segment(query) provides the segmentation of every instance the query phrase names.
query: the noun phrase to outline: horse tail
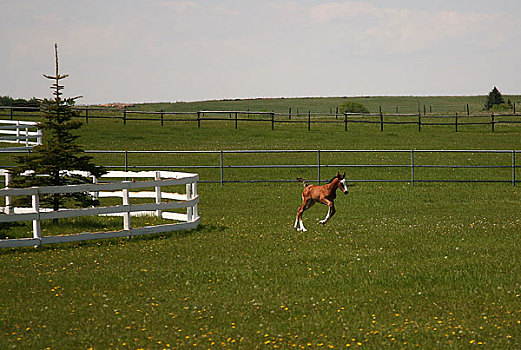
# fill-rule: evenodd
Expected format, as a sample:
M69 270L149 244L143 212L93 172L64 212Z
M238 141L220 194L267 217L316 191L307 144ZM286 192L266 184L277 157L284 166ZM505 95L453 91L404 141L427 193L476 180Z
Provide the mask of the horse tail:
M300 177L296 177L298 178L295 180L302 182L304 186L305 187L307 187L308 186L306 180Z

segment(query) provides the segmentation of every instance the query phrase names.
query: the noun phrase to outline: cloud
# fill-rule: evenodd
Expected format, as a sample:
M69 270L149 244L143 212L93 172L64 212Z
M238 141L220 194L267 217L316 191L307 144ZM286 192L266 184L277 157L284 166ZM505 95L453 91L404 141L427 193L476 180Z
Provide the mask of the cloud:
M338 20L346 20L355 17L363 16L378 17L384 15L391 10L380 9L368 2L351 1L342 3L334 2L322 4L312 7L310 11L311 21L318 24Z
M228 0L217 2L198 0L112 0L83 0L73 1L49 0L45 2L14 0L0 6L0 30L6 33L4 42L5 54L0 56L0 71L4 80L4 94L27 97L48 95L48 85L41 75L53 72L53 43L59 43L60 69L71 76L67 83L67 95L84 95L83 103L98 101L139 101L274 96L419 93L472 93L489 87L491 79L504 90L518 89L518 80L514 72L520 69L521 55L517 37L521 30L521 23L516 16L521 9L518 2L496 4L482 0L424 2L373 0L285 0L253 1Z
M187 11L191 9L197 8L198 6L195 2L191 1L165 1L162 3L165 8L171 9L178 13L182 13Z
M33 16L33 20L38 21L36 22L51 23L58 23L63 21L63 18L53 13L40 13Z
M468 46L486 47L482 44L490 43L489 38L495 27L499 26L504 19L497 15L483 13L448 11L431 12L423 10L378 7L369 2L361 1L347 1L321 4L310 8L309 13L310 23L314 30L319 30L322 36L327 34L336 40L341 40L354 45L358 54L370 54L375 53L394 54L401 53L408 54L418 52L433 47L445 47L449 46L458 39L468 39Z

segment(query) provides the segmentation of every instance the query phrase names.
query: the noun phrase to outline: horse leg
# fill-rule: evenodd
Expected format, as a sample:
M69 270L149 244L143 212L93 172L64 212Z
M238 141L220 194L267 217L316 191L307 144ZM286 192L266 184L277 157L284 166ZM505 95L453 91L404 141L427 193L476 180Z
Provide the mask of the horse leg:
M303 211L304 211L305 202L304 199L302 204L297 211L297 214L294 226L295 229L300 230L300 229L299 225L301 216Z
M314 205L314 201L310 198L306 200L304 199L302 204L298 210L296 219L294 227L295 229L296 227L297 231L301 231L305 232L307 231L305 227L304 226L302 218L303 212L308 209L312 206Z
M334 202L325 199L321 202L324 204L328 205L329 209L325 219L320 221L319 220L319 224L323 224L327 223L335 213L336 211L334 206Z
M298 230L296 231L301 231L306 232L306 230L303 224L302 217L303 212L307 209L307 204L305 201L300 207L297 212L297 215L294 227Z
M297 216L295 221L294 228L298 230L299 221L299 217L297 212Z

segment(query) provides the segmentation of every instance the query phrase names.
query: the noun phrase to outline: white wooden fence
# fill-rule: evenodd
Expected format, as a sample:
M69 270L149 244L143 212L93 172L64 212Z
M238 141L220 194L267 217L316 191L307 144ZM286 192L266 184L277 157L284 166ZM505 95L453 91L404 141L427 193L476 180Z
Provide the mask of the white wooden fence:
M0 190L0 196L5 197L5 206L0 217L0 222L32 221L33 227L33 238L0 239L0 248L28 246L37 246L45 244L70 242L97 239L133 236L197 228L200 222L198 207L197 182L199 178L198 174L160 171L137 172L111 171L100 179L93 177L93 184L4 189ZM98 215L114 215L123 216L123 230L114 232L88 232L76 234L55 236L43 236L40 227L40 221L45 220ZM41 208L39 203L40 195L58 193L63 194L87 192L98 198L116 197L122 199L122 205L94 207L75 209L62 209L55 211L49 208ZM175 220L177 223L132 228L131 217L137 215L153 215L164 219ZM13 196L32 196L32 204L31 208L19 208L11 206ZM162 191L164 186L185 185L186 193L171 193ZM131 198L147 198L154 199L155 203L131 203ZM100 181L111 178L116 179L127 178L127 180L114 182L102 183ZM6 178L6 184L10 183L8 171L0 171ZM170 212L164 210L186 209L186 213ZM154 191L132 191L147 188L154 188ZM144 178L154 179L146 181L135 181Z
M30 147L42 144L42 131L39 127L39 123L35 122L6 120L0 120L0 142L14 143L21 144L25 145L25 147Z

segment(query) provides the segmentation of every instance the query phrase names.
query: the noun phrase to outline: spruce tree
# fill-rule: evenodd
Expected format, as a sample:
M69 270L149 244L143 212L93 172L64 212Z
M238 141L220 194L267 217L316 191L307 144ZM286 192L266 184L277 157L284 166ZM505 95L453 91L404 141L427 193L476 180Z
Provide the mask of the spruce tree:
M505 102L499 90L495 87L494 87L492 91L488 94L487 100L485 104L485 108L486 110L490 110L492 108L496 105L500 105L504 103L506 103Z
M66 170L76 170L85 171L98 177L107 172L103 168L91 163L92 157L88 156L75 142L78 136L71 133L81 127L82 123L77 120L72 120L79 115L73 108L76 99L82 97L66 98L61 98L64 87L60 82L69 75L60 75L59 71L57 46L55 43L55 76L44 75L44 77L53 81L52 87L54 98L41 100L40 106L44 120L41 124L43 136L43 144L34 147L30 153L16 158L17 167L13 169L12 187L49 186L54 186L92 183L91 178L67 173ZM57 210L61 207L97 205L97 202L87 193L75 193L71 194L54 194L40 197L40 202L42 206ZM20 175L28 170L30 174Z

